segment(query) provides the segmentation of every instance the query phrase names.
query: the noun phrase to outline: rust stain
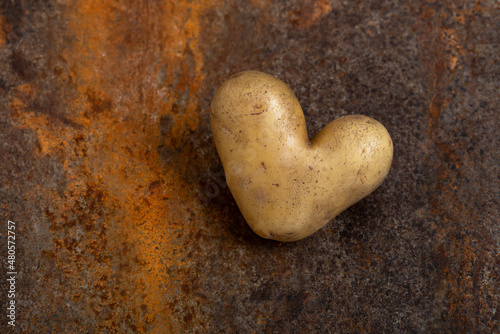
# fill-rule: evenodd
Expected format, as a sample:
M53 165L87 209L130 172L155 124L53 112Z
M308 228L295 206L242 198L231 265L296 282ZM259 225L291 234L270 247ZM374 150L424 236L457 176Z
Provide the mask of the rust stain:
M68 65L69 71L65 79L74 84L75 93L65 101L70 111L68 121L76 127L54 122L50 114L37 112L30 101L36 101L42 90L29 84L19 86L10 102L12 112L20 127L30 129L37 134L40 150L34 154L58 157L64 168L67 186L63 194L39 187L27 196L41 196L47 200L46 216L51 222L50 230L53 235L53 250L46 251L47 257L52 258L65 276L71 293L69 298L83 304L99 323L98 331L119 332L125 320L129 328L139 333L179 332L183 318L173 313L171 300L176 300L185 269L189 266L178 236L186 232L184 221L190 210L203 210L191 185L187 183L173 170L165 170L157 149L162 144L181 151L188 135L197 128L199 120L197 95L202 81L202 55L198 50L199 16L210 4L165 1L132 3L121 1L92 0L75 2L67 7L68 34L74 42L59 55ZM168 117L172 121L167 131L160 131L159 121ZM86 296L84 286L91 287L94 295ZM85 278L71 268L78 268L87 274Z
M253 4L252 5L258 8L264 8L270 3L265 0L251 0L249 1Z
M8 25L3 15L2 16L0 12L0 48L2 48L5 46L7 39L7 35L9 28L8 30Z
M325 16L329 14L332 10L329 0L317 0L312 3L306 3L301 6L301 8L291 12L289 15L289 20L292 25L298 28L309 28L313 26Z
M487 284L479 284L490 281L495 282L499 278L498 274L488 271L485 274L481 273L484 269L488 250L484 249L479 252L475 251L473 244L479 242L468 235L462 238L458 239L454 238L447 249L442 243L438 248L435 261L440 262L441 276L440 291L445 292L447 297L450 301L449 306L450 317L457 323L453 325L457 328L473 328L478 319L472 319L465 310L479 307L484 313L488 308L486 299L480 298L476 300L475 298L470 298L471 292L481 289L483 294L492 299L498 299L495 295L495 287ZM479 282L479 277L483 276L483 282Z
M460 162L452 146L438 139L437 133L440 127L440 119L442 110L447 108L452 99L446 91L456 72L461 67L460 62L467 54L457 33L454 29L436 26L434 21L439 21L437 17L446 16L446 11L442 10L439 16L432 7L424 6L419 19L424 22L417 28L422 60L428 69L430 85L432 88L432 98L428 109L429 119L428 136L446 157L451 160L456 167L460 169Z
M430 205L433 213L442 217L442 224L437 227L436 233L439 244L434 251L434 262L438 267L439 283L435 298L440 301L447 300L447 320L452 328L461 329L474 328L480 320L473 317L479 307L487 309L484 299L469 298L477 290L479 282L473 280L485 267L485 259L489 250L484 249L479 253L475 253L473 244L479 243L460 229L470 219L476 222L479 218L457 196L457 179L463 177L461 169L462 165L461 158L456 152L463 151L464 144L459 141L447 141L442 139L444 130L441 126L441 117L453 101L454 92L448 89L463 64L469 58L469 51L464 46L468 36L466 32L448 28L440 22L448 17L450 13L457 13L457 22L463 25L469 24L479 7L460 9L453 3L448 2L443 6L431 7L431 5L425 5L420 16L420 22L417 28L421 57L428 70L431 99L428 110L429 117L427 134L428 138L427 148L431 153L435 149L439 159L429 157L428 162L437 174L431 191ZM487 295L493 295L492 291L487 291ZM475 195L469 194L471 198Z

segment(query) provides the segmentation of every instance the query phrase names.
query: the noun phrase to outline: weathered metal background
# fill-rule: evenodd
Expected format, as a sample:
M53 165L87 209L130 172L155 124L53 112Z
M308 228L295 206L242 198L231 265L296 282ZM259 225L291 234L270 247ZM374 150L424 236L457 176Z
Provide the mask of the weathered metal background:
M272 1L79 0L17 1L2 0L0 22L0 220L2 269L5 273L7 219L17 222L17 325L13 333L252 333L499 333L500 324L499 114L500 108L500 6L497 0L471 1ZM289 83L303 105L311 137L337 116L363 113L385 124L396 146L393 167L386 181L377 191L343 213L321 231L300 242L286 244L260 239L247 227L225 183L209 127L209 105L216 88L232 73L248 69L263 70ZM1 333L7 333L7 280L1 279Z

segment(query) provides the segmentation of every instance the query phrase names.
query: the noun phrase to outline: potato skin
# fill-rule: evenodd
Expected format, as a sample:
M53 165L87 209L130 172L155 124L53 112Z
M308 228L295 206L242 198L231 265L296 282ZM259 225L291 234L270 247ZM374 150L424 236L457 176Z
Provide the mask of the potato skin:
M267 74L255 71L247 71L236 74L223 83L214 96L211 107L211 127L215 143L225 171L227 183L246 221L255 232L262 237L286 242L300 240L316 232L341 212L375 190L382 182L388 173L393 158L393 145L389 134L382 124L366 116L356 115L342 117L328 124L312 141L308 140L303 112L295 95L285 83Z

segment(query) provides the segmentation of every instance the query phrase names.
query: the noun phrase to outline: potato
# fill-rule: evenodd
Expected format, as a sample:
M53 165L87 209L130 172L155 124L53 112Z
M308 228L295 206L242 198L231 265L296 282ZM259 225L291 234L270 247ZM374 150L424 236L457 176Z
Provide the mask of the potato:
M374 191L382 182L390 170L393 154L393 145L389 134L382 124L368 117L358 115L342 117L328 124L312 141L308 139L303 111L295 95L285 83L267 74L255 71L247 71L231 76L217 91L211 104L211 127L216 147L223 165L228 186L249 226L262 237L286 242L300 240L316 232L341 212Z

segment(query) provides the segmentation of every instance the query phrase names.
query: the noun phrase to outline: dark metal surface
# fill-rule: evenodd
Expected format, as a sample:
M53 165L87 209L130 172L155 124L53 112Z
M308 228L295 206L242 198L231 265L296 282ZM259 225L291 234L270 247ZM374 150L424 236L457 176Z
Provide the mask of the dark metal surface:
M7 272L7 220L17 222L17 314L15 332L32 333L444 333L500 332L500 250L498 140L500 97L500 7L497 1L294 1L274 3L267 1L127 1L123 0L31 1L1 1L0 32L0 198L2 273ZM394 164L385 183L371 195L344 212L322 230L303 241L287 244L261 239L248 228L224 182L222 168L210 135L208 111L214 91L230 74L251 68L273 74L290 85L303 106L311 138L330 121L344 114L365 114L385 124L395 143ZM2 311L7 307L7 281L1 280ZM2 333L8 331L6 311L1 312Z

